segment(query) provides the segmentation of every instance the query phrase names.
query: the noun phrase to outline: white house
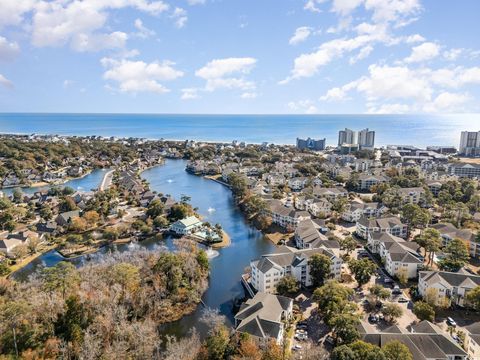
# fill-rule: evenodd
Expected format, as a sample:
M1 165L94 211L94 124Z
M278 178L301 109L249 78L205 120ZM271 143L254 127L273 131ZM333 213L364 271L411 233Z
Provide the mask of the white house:
M458 238L465 242L469 248L470 256L474 257L478 257L480 253L480 243L476 241L476 234L469 229L459 229L450 223L440 223L430 226L439 231L441 235L444 247L454 238Z
M407 234L407 225L402 223L399 217L392 216L370 219L364 216L363 216L356 222L356 234L364 239L368 239L369 233L373 233L377 232L382 233L387 233L403 238L405 238Z
M316 217L321 217L321 216L325 217L330 215L331 213L332 204L327 200L325 199L320 199L315 201L307 202L306 207L310 214Z
M347 205L344 212L341 215L342 219L348 222L357 222L363 216L368 218L373 217L379 217L389 209L381 203L374 202L368 203L362 203L354 201Z
M251 285L258 291L270 293L276 292L276 287L279 281L285 276L290 275L296 278L300 284L307 287L312 285L312 281L309 273L310 269L308 261L313 254L323 254L327 256L331 259L331 277L336 278L340 278L341 272L342 260L334 254L331 250L325 248L298 250L284 246L278 249L276 253L263 255L260 259L251 261Z
M406 241L399 237L386 233L380 233L370 233L368 236L368 246L373 253L379 254L384 261L386 271L392 276L398 276L403 272L410 279L416 278L419 270L423 265L423 258L418 251L420 246L414 242Z
M272 222L286 229L290 228L295 229L300 221L306 220L310 218L310 214L305 211L298 211L291 207L285 206L281 201L277 200L271 200L268 204L268 210L266 210L267 215L271 216Z
M388 182L388 178L384 176L380 175L376 175L366 174L363 173L358 176L358 183L357 188L361 190L370 190L372 186Z
M307 177L295 177L288 180L288 184L289 188L293 191L299 191L301 190L307 185L308 179Z
M188 217L177 221L170 226L170 231L178 235L187 235L192 233L198 230L202 227L203 223L197 218L194 216L190 216Z
M284 322L292 318L293 312L293 300L287 297L269 294L269 293L258 292L253 298L248 300L242 304L238 312L235 316L235 328L237 332L246 333L253 337L257 341L261 340L274 339L277 344L282 344L285 327Z
M461 269L457 272L433 271L419 271L419 277L418 288L419 294L423 297L428 294L430 296L435 295L437 304L440 304L444 301L448 301L461 306L465 305L465 296L467 293L480 285L480 276L471 274Z

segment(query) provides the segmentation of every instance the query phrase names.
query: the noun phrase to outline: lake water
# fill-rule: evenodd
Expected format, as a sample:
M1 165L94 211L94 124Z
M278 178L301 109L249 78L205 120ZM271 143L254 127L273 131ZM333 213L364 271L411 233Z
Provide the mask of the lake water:
M109 169L96 169L91 172L83 177L70 180L57 186L62 187L70 187L76 191L89 191L98 188L100 185L105 173L109 171ZM46 186L36 187L28 187L20 188L21 191L27 194L32 194L36 192L48 189L52 187L50 184ZM7 188L3 189L0 189L3 193L8 195L12 194L15 188Z
M220 223L231 238L232 243L229 247L219 250L219 255L211 260L210 285L203 297L204 303L209 307L219 309L231 322L233 318L233 308L235 299L244 297L244 291L240 282L240 277L251 260L271 251L275 247L272 243L264 239L261 233L246 222L243 215L235 205L230 190L221 184L185 172L186 160L167 160L164 165L155 167L145 171L142 175L150 184L151 189L165 194L169 194L178 200L183 194L191 197L191 203L205 219L213 224ZM196 327L202 332L204 326L198 322L204 306L199 306L194 313L178 321L164 326L163 331L170 334L185 335L191 328ZM62 260L61 256L54 250L41 256L25 268L14 274L15 279L23 279L37 269L39 265L52 266ZM114 247L121 252L129 249L133 246L142 246L153 250L157 247L167 245L161 242L142 242L137 245L119 245ZM112 248L101 248L98 256L102 256ZM85 260L81 257L73 261L79 265Z
M294 144L297 137L327 138L327 145L337 145L338 130L347 127L357 131L367 127L376 131L376 146L392 144L406 144L419 146L436 145L453 145L458 147L461 130L479 131L480 127L480 114L446 115L442 116L422 115L184 115L110 114L32 114L16 113L14 114L0 114L0 133L80 135L93 135L127 137L161 138L179 140L231 141L235 140L253 143L269 142L284 144Z

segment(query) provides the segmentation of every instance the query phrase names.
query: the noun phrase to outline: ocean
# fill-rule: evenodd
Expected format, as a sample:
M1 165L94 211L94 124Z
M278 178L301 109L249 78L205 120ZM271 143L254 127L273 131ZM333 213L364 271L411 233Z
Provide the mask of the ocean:
M217 115L119 114L7 113L1 113L0 118L0 133L77 135L81 136L92 135L124 137L136 137L154 139L220 141L230 142L236 140L251 143L260 143L265 142L281 144L294 144L297 138L311 137L317 139L327 138L327 145L336 146L338 131L346 127L357 131L366 128L376 131L376 147L392 144L413 145L421 147L432 145L459 146L460 132L465 130L480 131L480 114L444 115L440 116L426 115Z

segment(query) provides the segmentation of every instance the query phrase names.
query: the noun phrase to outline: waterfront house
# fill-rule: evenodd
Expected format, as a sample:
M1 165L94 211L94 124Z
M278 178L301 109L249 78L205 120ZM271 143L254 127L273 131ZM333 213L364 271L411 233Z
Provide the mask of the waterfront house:
M293 317L293 300L287 297L258 292L253 298L248 300L242 304L238 312L235 316L235 328L237 332L249 334L257 341L273 339L278 344L282 344L285 327L284 323Z
M298 211L291 207L285 206L281 201L277 200L271 200L266 203L268 208L266 211L267 215L271 216L272 222L286 229L295 229L299 222L310 218L310 214L305 211Z
M324 247L313 249L304 249L300 250L292 248L286 246L282 246L274 253L264 255L258 260L251 261L251 285L258 291L270 293L275 293L278 282L285 276L290 275L296 278L301 285L308 287L312 285L312 280L310 274L310 267L308 264L310 257L315 254L323 254L327 256L331 259L331 269L330 276L337 279L340 278L341 272L342 260L330 249Z
M435 295L435 300L436 304L453 303L461 306L465 305L465 295L467 293L480 285L480 276L471 274L462 269L457 272L435 271L419 271L419 277L418 288L419 294L423 297L428 294L430 296Z
M189 217L179 220L174 223L170 226L170 231L176 234L177 235L186 235L191 234L195 232L201 228L203 224L197 217L193 216L189 216Z
M402 238L406 238L407 234L407 225L402 223L399 217L393 216L384 217L378 218L368 218L363 216L356 222L356 234L364 239L368 239L368 234L377 232L382 233L388 233Z
M328 248L339 248L338 242L334 241L329 241L325 234L329 229L324 226L311 219L300 222L295 231L294 238L296 247L300 249L309 249L318 248L322 246L326 246Z

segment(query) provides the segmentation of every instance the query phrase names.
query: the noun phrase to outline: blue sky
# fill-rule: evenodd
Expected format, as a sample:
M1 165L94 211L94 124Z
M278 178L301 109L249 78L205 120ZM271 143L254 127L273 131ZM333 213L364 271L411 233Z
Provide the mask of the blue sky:
M478 20L480 1L398 0L100 0L0 0L0 112L126 112L149 113L442 113L480 112L480 27Z

